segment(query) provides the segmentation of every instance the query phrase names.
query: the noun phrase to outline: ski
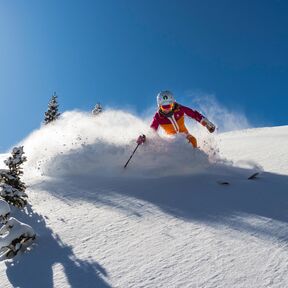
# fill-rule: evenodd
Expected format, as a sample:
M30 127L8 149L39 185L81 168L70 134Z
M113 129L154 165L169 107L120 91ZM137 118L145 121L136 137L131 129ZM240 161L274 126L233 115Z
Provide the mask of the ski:
M257 178L258 175L259 177L260 172L256 172L254 173L247 178L249 180L253 180Z
M258 179L258 177L260 174L260 172L255 172L252 174L248 177L247 176L247 180L253 180ZM219 180L216 182L220 185L225 185L223 186L227 185L230 185L230 182L225 180Z

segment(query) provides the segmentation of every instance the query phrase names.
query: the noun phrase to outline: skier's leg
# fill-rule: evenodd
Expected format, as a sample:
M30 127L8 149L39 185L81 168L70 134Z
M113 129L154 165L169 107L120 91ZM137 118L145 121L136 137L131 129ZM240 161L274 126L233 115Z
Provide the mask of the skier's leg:
M186 137L186 139L187 139L189 143L192 143L190 144L194 147L192 148L197 148L197 139L192 135L188 133Z

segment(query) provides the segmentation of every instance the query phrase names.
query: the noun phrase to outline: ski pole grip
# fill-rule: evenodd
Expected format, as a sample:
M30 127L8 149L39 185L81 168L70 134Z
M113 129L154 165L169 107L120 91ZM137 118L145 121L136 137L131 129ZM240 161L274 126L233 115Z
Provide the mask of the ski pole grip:
M136 142L136 143L140 145L141 144L143 144L146 140L146 136L143 134L139 136Z

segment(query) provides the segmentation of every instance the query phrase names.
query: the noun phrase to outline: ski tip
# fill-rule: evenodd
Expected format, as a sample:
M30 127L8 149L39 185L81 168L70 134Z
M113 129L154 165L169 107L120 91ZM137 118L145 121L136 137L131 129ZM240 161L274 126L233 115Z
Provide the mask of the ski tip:
M252 180L257 178L258 175L259 177L260 172L256 172L254 173L248 177L248 180Z

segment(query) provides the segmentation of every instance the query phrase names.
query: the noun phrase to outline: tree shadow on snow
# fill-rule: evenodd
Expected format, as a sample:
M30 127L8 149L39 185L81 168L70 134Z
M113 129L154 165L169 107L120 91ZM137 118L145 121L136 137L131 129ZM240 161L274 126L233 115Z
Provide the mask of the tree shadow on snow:
M5 263L7 267L6 273L12 287L31 288L50 288L55 287L53 280L53 266L57 264L61 264L63 268L63 272L70 287L97 287L101 288L110 287L103 278L108 274L102 266L96 262L77 259L73 252L71 247L64 244L58 236L54 234L50 228L46 226L45 219L40 215L36 213L28 206L28 214L23 215L23 212L20 216L16 215L22 221L32 226L38 236L30 251L25 252L21 255L17 255L13 261L8 261Z

